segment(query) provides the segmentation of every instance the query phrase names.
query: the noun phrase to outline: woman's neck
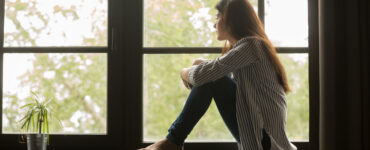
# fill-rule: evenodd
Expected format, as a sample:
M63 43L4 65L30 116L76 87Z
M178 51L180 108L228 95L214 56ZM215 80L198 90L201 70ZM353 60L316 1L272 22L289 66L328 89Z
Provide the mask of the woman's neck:
M230 38L228 41L231 46L234 46L234 43L235 45L238 40L234 38Z

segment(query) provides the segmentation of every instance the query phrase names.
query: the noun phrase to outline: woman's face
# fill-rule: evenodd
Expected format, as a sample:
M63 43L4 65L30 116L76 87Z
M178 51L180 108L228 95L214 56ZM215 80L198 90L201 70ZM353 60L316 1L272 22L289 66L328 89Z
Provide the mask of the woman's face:
M221 13L217 13L216 19L216 23L214 25L215 30L216 28L217 38L220 41L224 40L228 40L228 34L225 28L225 24L224 22L223 15Z

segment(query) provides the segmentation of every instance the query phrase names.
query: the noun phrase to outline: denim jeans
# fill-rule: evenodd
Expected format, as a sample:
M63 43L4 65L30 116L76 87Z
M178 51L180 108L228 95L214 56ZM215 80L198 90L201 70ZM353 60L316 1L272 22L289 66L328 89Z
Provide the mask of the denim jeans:
M197 87L193 86L189 95L182 111L175 121L172 124L168 131L167 139L178 145L183 145L184 141L193 128L204 114L207 110L213 98L214 98L217 107L226 125L235 139L238 143L240 142L237 122L236 117L235 99L236 91L236 83L230 77L226 76L213 82L210 82Z
M212 82L207 83L203 85L197 87L193 86L189 95L182 111L177 118L172 124L168 131L167 139L176 144L182 146L186 138L200 119L205 113L209 107L213 97L219 112L223 120L231 133L237 142L240 143L239 133L238 128L236 116L236 108L235 104L236 96L236 84L234 80L227 76ZM261 142L265 150L270 148L270 140L264 129L263 129L263 138Z

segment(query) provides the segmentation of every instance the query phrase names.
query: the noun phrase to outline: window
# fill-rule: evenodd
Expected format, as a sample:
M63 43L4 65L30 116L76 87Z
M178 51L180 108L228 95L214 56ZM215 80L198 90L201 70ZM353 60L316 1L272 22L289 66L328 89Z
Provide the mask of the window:
M58 118L63 122L63 128L53 127L49 149L136 149L164 137L169 126L181 110L189 91L182 86L179 76L179 69L190 66L192 58L202 57L211 59L218 57L223 43L216 40L213 27L216 13L214 7L218 0L136 0L130 1L110 0L0 0L0 63L0 105L2 109L0 113L0 149L20 149L18 138L19 131L13 126L19 115L18 108L29 96L30 90L38 90L40 95L55 99L53 106L58 107ZM288 116L287 125L289 137L298 148L304 150L318 146L318 77L317 24L317 1L291 0L251 0L256 12L264 22L267 33L278 49L279 56L286 69L293 92L288 95ZM210 108L195 128L186 143L186 148L195 150L206 149L222 150L236 148L235 142L223 123L214 104ZM289 32L283 35L280 31L289 28ZM168 105L163 112L164 103Z
M51 133L70 134L106 134L106 111L107 97L107 57L106 53L107 39L107 1L75 1L69 0L65 1L51 0L40 1L32 0L23 1L15 0L5 0L4 42L3 101L3 113L2 129L3 133L20 133L19 124L17 124L25 110L21 110L20 107L32 99L31 91L34 91L40 97L49 98L53 99L50 104L54 113L56 118L60 120L62 127L56 122L50 126ZM95 47L103 47L98 50ZM74 46L80 48L71 48Z
M23 111L19 107L31 99L31 91L35 91L41 97L55 99L51 103L55 117L61 121L62 126L55 124L50 126L51 137L49 149L69 149L81 145L91 149L100 147L106 143L114 146L113 142L106 142L107 138L117 137L109 132L114 132L115 128L110 127L116 120L108 119L108 112L116 112L120 109L111 106L115 104L112 95L115 91L110 89L118 89L118 83L110 82L117 79L109 74L120 74L113 68L120 65L112 59L113 50L111 14L113 9L107 9L112 6L113 1L109 0L28 0L1 0L0 5L0 76L1 80L0 104L1 108L0 123L1 149L18 149L20 145L18 135L25 132L20 130L18 121Z
M165 137L168 128L181 111L188 95L189 91L183 86L179 76L179 72L182 68L191 66L191 60L198 57L210 58L216 58L220 52L220 48L223 44L216 40L213 25L215 21L215 15L217 11L214 7L218 0L187 0L183 1L163 0L143 0L143 46L142 50L143 60L143 137L144 143L156 141ZM288 114L287 121L287 133L290 140L300 148L308 147L300 145L309 143L310 116L309 89L309 66L308 43L309 38L308 23L308 2L304 0L252 0L251 3L265 25L266 32L271 40L278 49L278 55L284 66L292 89L291 93L287 95ZM198 123L187 139L187 142L233 142L234 140L224 124L213 102L211 106L204 117Z

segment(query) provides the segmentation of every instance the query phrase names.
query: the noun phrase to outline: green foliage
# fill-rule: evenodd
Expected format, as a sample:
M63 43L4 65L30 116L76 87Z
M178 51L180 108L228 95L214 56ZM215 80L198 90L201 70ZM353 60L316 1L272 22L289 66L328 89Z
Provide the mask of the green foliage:
M199 0L178 0L174 1L170 0L145 0L144 25L144 46L149 47L177 47L212 46L218 46L221 44L216 39L212 32L213 26L215 19L216 10L213 9L217 1L213 0L197 1ZM204 16L199 12L202 8L205 11L209 10L208 15ZM194 24L197 24L195 28Z
M7 123L3 127L3 132L17 133L21 131L14 127L19 117L18 109L20 104L24 103L21 88L37 89L42 96L54 99L53 103L49 104L53 107L65 130L56 125L50 125L50 133L106 133L106 128L107 78L107 58L106 54L94 54L84 53L82 54L25 54L20 56L25 56L31 58L32 68L30 69L21 76L17 77L21 82L19 86L19 91L4 91L3 102L10 106L3 109L3 116ZM53 26L55 19L55 15L60 15L65 19L72 15L72 20L87 19L86 16L78 16L82 13L76 13L79 7L87 2L82 1L78 1L68 8L58 4L51 8L55 11L46 14L44 9L37 9L38 2L34 0L27 2L16 0L14 1L6 1L6 17L7 21L15 25L16 31L5 33L6 44L12 46L22 46L27 45L34 46L38 46L36 40L41 37L38 33L52 32ZM98 46L105 45L107 40L106 27L108 21L98 17L101 20L91 20L92 29L94 34L94 39L89 37L84 37L82 45L94 45ZM22 14L35 20L41 20L42 24L39 26L31 24L31 28L26 24L22 24ZM94 9L90 17L97 17L97 14L102 14L99 9ZM45 74L54 74L54 76L46 78ZM92 3L95 1L86 1ZM97 3L103 3L102 0Z
M307 54L293 54L299 57L304 60L294 60L292 55L284 54L280 54L279 57L285 68L288 78L288 82L292 89L291 93L287 94L287 104L288 108L287 121L287 127L286 125L288 137L295 140L309 140L309 101L308 78L308 65L307 60L308 62Z
M49 125L51 121L54 117L52 111L51 113L52 109L49 105L49 103L53 100L51 99L47 99L42 100L38 97L36 93L32 92L33 98L31 98L31 102L28 103L20 107L22 109L27 109L27 110L22 119L20 120L21 124L21 129L25 129L27 131L31 131L35 132L36 131L40 134L45 134L45 132L48 136L48 143L49 141ZM59 125L61 125L60 123L59 121Z
M34 131L38 131L38 133L49 133L49 121L48 116L51 116L50 107L49 109L48 105L51 100L52 99L46 100L45 100L41 102L36 94L32 92L33 97L34 95L33 101L26 104L20 107L20 108L24 109L23 108L27 109L27 111L24 115L24 116L20 121L22 125L21 124L21 129L25 129L30 132L30 129Z
M34 54L33 70L27 72L19 78L22 79L21 86L39 90L40 95L54 99L53 103L49 104L53 109L65 128L73 128L73 131L65 131L59 126L53 124L50 128L52 133L57 133L61 132L68 133L102 133L106 132L106 109L107 81L106 77L107 71L107 66L106 54L91 54L86 53L82 54ZM17 94L5 94L6 98L13 103L21 100ZM7 112L12 108L5 108L4 110L6 115L13 116L7 119L11 120L15 119L17 115L15 115ZM81 117L74 121L72 119L75 114L87 114L83 116L90 120L85 120ZM44 73L52 73L56 75L53 77L45 78ZM12 132L20 132L16 129L12 128L5 131ZM97 106L100 110L99 113L96 109ZM17 102L13 104L17 107Z

